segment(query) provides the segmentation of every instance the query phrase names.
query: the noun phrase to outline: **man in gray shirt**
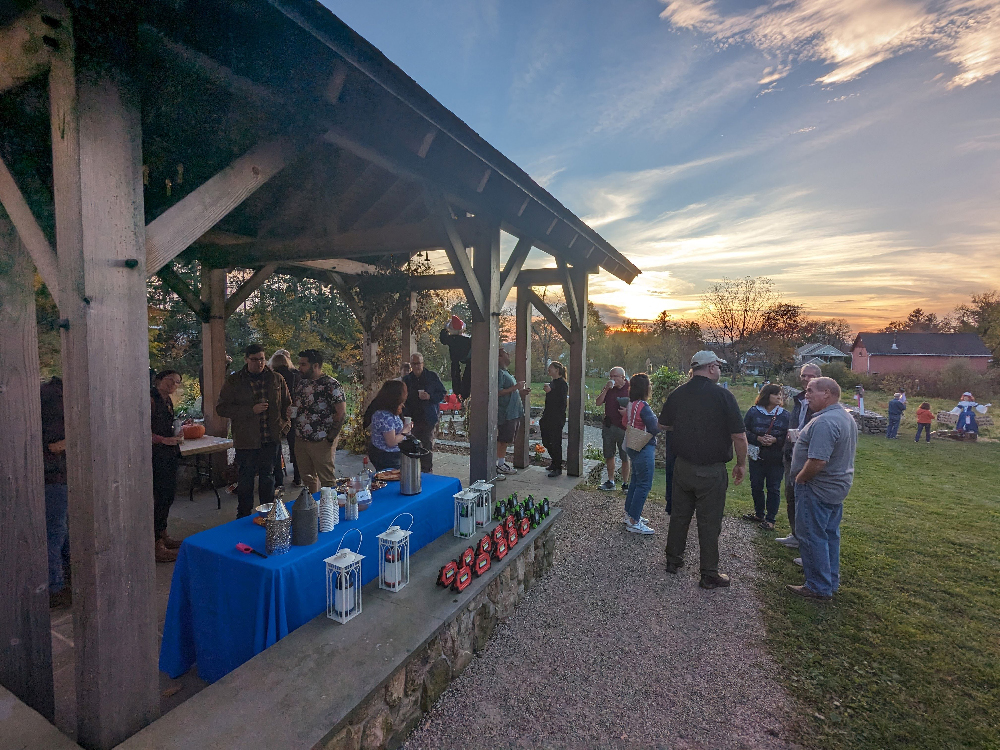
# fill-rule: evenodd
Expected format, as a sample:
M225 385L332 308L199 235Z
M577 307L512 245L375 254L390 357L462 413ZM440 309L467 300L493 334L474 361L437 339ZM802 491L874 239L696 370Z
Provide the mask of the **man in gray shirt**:
M795 534L798 538L806 585L787 587L792 593L810 599L830 600L839 586L840 525L844 501L852 485L858 431L854 419L840 403L841 389L833 378L819 377L810 381L806 390L806 398L813 418L799 434L792 455L791 473L795 480L796 516Z

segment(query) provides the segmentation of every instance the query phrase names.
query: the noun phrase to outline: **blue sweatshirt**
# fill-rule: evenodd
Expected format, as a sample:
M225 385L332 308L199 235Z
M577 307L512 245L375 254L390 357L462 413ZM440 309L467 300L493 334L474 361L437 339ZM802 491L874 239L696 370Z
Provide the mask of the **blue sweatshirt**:
M899 399L892 399L888 404L888 413L889 417L900 418L907 407L903 401Z

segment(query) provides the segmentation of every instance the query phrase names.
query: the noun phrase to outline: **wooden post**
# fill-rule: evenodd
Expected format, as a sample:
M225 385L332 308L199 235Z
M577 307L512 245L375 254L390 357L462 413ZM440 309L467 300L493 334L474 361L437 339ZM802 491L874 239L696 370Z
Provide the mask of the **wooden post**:
M0 596L0 644L0 683L33 709L52 721L54 706L46 544L46 524L39 388L40 383L34 296L34 269L27 253L5 212L0 208L0 304L0 432L0 474L3 521L0 525Z
M470 401L470 481L489 480L496 476L496 455L498 383L500 254L500 231L498 226L483 226L477 234L473 251L472 268L483 303L483 314L473 316L470 328L472 343L471 365L473 374ZM460 274L462 270L456 266L455 271Z
M78 71L71 45L63 45L52 63L50 86L57 255L60 268L60 311L67 325L62 335L74 616L78 742L86 748L112 748L157 718L160 711L155 594L147 303L139 93L124 73L94 60Z
M216 404L226 377L225 310L226 304L227 274L225 270L208 267L203 264L201 271L201 300L209 306L209 321L202 324L203 410L207 434L225 438L228 434L228 419L220 416L216 413Z
M403 307L401 318L401 362L409 362L411 355L417 351L416 337L414 336L412 328L413 319L413 315L416 309L416 303L417 297L416 292L410 292L408 304Z
M588 276L586 269L582 267L570 267L568 271L569 280L575 297L577 316L573 321L570 340L569 381L568 440L567 457L567 475L572 476L582 476L584 443L583 438L585 395L587 324Z
M515 322L516 342L514 363L515 367L515 379L531 384L531 356L530 321L532 307L528 297L528 288L519 287L517 293ZM514 445L514 467L519 468L530 467L529 434L531 418L530 394L523 397L525 414Z
M367 327L363 328L362 350L362 363L363 385L365 396L365 407L369 403L376 393L380 384L375 382L378 356L378 344L373 339L371 329Z

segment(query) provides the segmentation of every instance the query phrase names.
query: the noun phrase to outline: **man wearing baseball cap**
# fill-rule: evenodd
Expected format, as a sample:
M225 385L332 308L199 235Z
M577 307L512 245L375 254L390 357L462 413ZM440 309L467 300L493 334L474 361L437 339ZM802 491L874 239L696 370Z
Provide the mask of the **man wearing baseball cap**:
M735 398L730 391L718 386L722 365L727 363L711 351L703 350L694 354L691 360L691 378L668 395L658 420L662 430L670 431L670 445L676 457L673 476L672 507L666 549L666 571L675 574L683 564L689 526L693 515L697 513L702 588L711 589L730 586L729 577L718 570L719 556L718 544L729 480L726 465L733 457L734 446L737 462L731 472L736 486L744 479L747 456L747 440L742 416Z

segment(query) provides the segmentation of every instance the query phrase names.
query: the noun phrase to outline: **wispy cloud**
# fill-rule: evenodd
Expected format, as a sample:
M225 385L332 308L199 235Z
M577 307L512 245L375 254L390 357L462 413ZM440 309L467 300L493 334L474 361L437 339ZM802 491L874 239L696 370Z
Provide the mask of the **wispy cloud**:
M744 12L724 13L715 0L661 0L666 6L659 16L677 28L690 29L709 35L718 45L748 44L776 58L778 64L765 70L759 83L769 84L789 73L796 62L817 61L834 67L816 80L827 85L852 80L879 63L918 48L932 49L959 69L947 85L961 88L990 77L1000 71L1000 6L993 0L943 0L917 3L900 0L776 0Z
M933 294L936 309L943 313L966 298L970 288L991 288L1000 284L1000 224L976 227L976 233L954 233L927 247L907 231L874 231L872 212L865 210L844 211L813 205L813 195L805 189L761 196L731 196L708 204L693 204L648 220L629 220L608 233L609 239L644 271L631 288L610 277L592 285L595 298L612 305L628 294L630 315L651 318L665 308L680 317L697 315L702 291L724 276L770 276L790 299L805 306L812 315L847 317L859 325L881 323L905 313L920 301L921 296ZM961 273L943 274L943 268L964 269ZM631 300L644 298L640 307Z

